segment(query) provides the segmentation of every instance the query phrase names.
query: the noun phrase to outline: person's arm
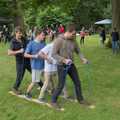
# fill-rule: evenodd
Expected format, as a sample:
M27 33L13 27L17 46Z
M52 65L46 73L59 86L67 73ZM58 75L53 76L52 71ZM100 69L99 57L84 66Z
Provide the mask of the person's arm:
M48 63L50 64L54 63L53 62L52 58L47 55L49 54L44 53L46 52L41 51L40 50L39 55L42 59L47 60Z
M14 50L8 49L8 55L11 56L15 56L16 55L24 52L23 48L19 49L21 50Z
M31 58L29 59L34 58L38 58L39 55L37 54L33 55L31 54L32 50L32 42L30 42L27 46L26 50L24 54L25 59L26 58Z
M49 43L48 45L47 45L38 52L40 53L38 53L41 58L47 60L48 60L48 55L50 47Z
M13 50L15 49L15 45L13 41L11 41L10 44L10 48L8 50L8 55L11 56L15 56L16 55L24 52L24 49L22 48L18 50Z
M81 52L79 47L78 46L76 42L75 45L75 50L76 54L78 54L80 58L80 59L84 64L88 63L88 61Z
M59 51L62 46L63 42L63 40L58 38L59 39L55 39L53 47L53 51L52 56L54 59L58 61L58 63L64 63L65 62L65 58L59 55Z
M48 60L48 55L46 54L42 51L41 52L40 50L39 55L42 59Z
M24 57L27 58L31 58L29 59L34 58L38 58L39 55L37 54L33 55L26 53L24 53Z

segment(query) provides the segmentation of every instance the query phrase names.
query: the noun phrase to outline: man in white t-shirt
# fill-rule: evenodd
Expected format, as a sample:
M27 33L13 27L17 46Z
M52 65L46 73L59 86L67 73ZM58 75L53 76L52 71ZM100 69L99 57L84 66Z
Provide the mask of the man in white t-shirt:
M45 101L45 97L44 99L45 93L45 92L50 84L51 84L52 92L54 91L55 87L55 83L58 82L57 77L57 61L52 57L53 47L53 41L54 37L53 36L54 34L49 35L51 36L50 43L51 41L51 43L47 45L42 49L41 49L39 53L40 57L44 58L45 60L44 74L44 78L45 78L44 84L40 92L39 99L38 97L39 102L44 103ZM67 98L68 96L66 88L66 86L63 90L64 94L65 95L63 96Z

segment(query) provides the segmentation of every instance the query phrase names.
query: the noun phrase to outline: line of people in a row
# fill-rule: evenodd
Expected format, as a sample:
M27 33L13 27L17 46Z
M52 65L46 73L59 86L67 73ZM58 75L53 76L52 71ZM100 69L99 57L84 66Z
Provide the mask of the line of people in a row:
M85 100L82 94L81 84L78 73L76 67L74 63L73 54L73 52L76 52L79 56L81 60L84 64L88 64L88 61L83 55L81 52L75 39L76 34L76 30L74 24L70 24L67 28L65 33L58 36L54 38L54 34L50 33L50 41L52 42L46 45L45 40L45 34L43 30L36 30L34 40L29 42L28 44L24 41L22 39L22 31L20 27L17 27L15 31L15 37L11 42L10 47L8 51L8 55L14 55L16 58L16 73L17 71L16 81L13 87L13 91L17 94L20 94L19 88L24 75L26 68L31 74L32 72L32 81L28 87L26 93L26 97L31 98L32 96L31 92L34 85L37 84L41 87L40 94L38 98L39 101L43 103L45 102L45 92L50 84L51 84L52 97L51 100L51 106L56 108L59 109L60 107L57 103L58 98L62 91L64 91L64 94L67 98L68 96L65 85L66 83L66 78L67 74L70 76L74 84L77 99L80 104L90 106L90 104L86 101ZM41 80L41 76L44 71L44 81ZM54 78L57 76L58 80ZM57 85L55 87L55 83L56 81ZM28 62L30 58L31 62Z

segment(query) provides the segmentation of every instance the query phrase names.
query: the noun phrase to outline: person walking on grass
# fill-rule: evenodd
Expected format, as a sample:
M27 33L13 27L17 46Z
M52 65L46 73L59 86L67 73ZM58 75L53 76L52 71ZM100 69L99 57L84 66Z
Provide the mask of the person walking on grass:
M41 30L37 29L35 33L35 39L28 44L26 50L24 54L24 57L32 59L31 60L32 76L32 81L28 87L25 95L26 95L27 98L31 98L32 96L31 92L33 87L36 83L40 83L40 79L43 72L44 66L44 60L41 58L40 58L38 54L41 49L45 47L46 43L45 45L45 34L43 30Z
M21 26L20 28L19 26L15 28L15 37L11 40L10 47L8 50L8 55L11 56L15 56L16 60L16 82L14 84L13 89L12 89L15 94L21 94L21 90L20 92L19 88L23 79L26 68L30 73L31 71L30 60L25 58L24 57L24 51L26 47L27 43L27 40L25 39L23 39L23 29L22 31Z
M66 80L64 75L65 73L69 75L71 78L74 84L76 95L78 102L82 105L89 106L91 105L87 102L85 100L82 94L81 84L76 67L73 60L73 52L76 52L79 56L81 60L84 64L87 64L88 62L88 60L84 57L80 51L80 50L77 44L75 39L76 33L75 25L73 24L69 24L65 33L61 35L60 35L56 38L54 42L53 49L52 57L57 60L58 64L57 66L58 72L58 83L57 87L54 92L52 96L51 105L50 103L51 107L52 107L56 109L61 109L57 102L58 98L61 93L63 89L65 84L65 80Z
M118 43L119 39L119 34L116 29L117 28L114 28L112 34L111 33L112 39L112 46L113 54L116 54L118 51L119 47Z
M102 47L103 47L106 39L106 35L105 28L101 28L100 35L100 39Z
M43 57L41 58L45 59L45 63L44 74L44 78L45 80L42 88L40 92L39 98L38 99L41 103L45 103L46 102L45 97L45 93L50 85L51 83L51 93L53 93L57 82L58 82L57 69L57 62L52 56L53 47L54 39L54 34L51 32L49 36L50 37L49 41L50 39L50 43L43 48L44 49L41 49L39 53L40 57ZM63 94L64 94L64 98L66 98L67 100L68 96L68 95L66 87L64 87Z
M86 33L85 34L85 29L84 26L80 32L80 44L81 46L84 45L84 41Z

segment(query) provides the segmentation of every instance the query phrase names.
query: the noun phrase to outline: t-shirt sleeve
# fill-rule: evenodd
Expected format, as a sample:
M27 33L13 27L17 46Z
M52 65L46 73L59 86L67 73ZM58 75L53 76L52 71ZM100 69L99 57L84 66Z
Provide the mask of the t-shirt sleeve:
M15 47L13 41L11 41L10 44L9 48L10 50L14 50Z
M50 47L50 45L45 46L42 50L41 48L41 52L46 53L44 54L48 54Z
M31 53L32 51L32 42L28 43L28 44L26 48L25 53Z

